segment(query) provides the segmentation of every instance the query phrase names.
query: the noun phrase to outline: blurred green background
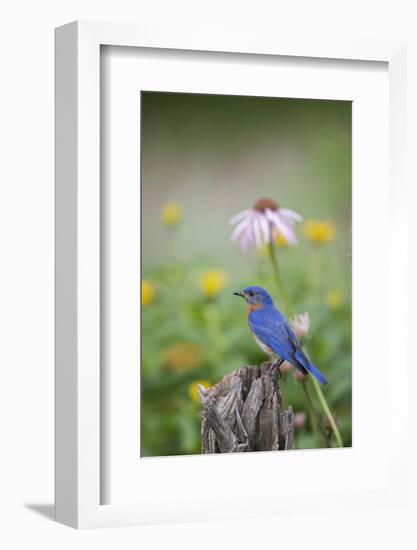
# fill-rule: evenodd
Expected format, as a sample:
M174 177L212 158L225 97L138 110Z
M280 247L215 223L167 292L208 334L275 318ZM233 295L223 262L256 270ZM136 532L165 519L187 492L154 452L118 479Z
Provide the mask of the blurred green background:
M244 364L258 364L268 359L248 334L245 303L231 293L248 285L261 285L271 293L278 307L282 305L266 250L257 248L244 255L237 242L230 242L230 218L253 205L261 197L272 197L280 206L299 212L306 220L296 226L300 244L290 247L279 241L275 248L294 313L309 312L311 328L304 342L312 359L330 381L323 391L338 424L345 447L351 445L351 102L340 101L222 96L146 92L141 94L142 290L141 336L141 452L142 456L191 454L200 452L200 407L196 392L196 383L215 384L227 373ZM320 404L313 394L313 405L321 436L314 435L303 384L294 379L293 369L286 369L280 382L285 406L291 405L298 414L294 448L332 447L335 443Z

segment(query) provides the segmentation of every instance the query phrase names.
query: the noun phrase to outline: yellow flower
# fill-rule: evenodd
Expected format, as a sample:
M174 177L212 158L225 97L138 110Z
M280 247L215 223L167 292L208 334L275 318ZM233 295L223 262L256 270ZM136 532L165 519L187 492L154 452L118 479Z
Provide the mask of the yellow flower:
M169 227L175 226L181 221L182 217L182 208L178 203L174 202L168 202L162 207L161 214L161 219L164 224Z
M205 387L205 388L209 388L210 387L210 383L206 380L196 380L191 383L188 388L188 393L190 397L193 401L199 401L198 389L198 385L201 385Z
M277 232L274 238L275 244L279 247L285 247L289 246L289 244L287 240L283 234Z
M274 228L273 227L272 235L272 239L276 246L280 248L288 247L289 245L288 241L287 240L283 234L279 232ZM269 255L269 245L267 244L263 244L257 248L258 253L260 257L268 257Z
M285 248L290 246L289 243L283 234L274 229L272 233L272 237L273 241L278 248ZM258 254L261 258L265 258L269 256L269 244L263 244L257 248Z
M203 358L202 348L198 345L187 341L183 342L178 342L166 350L163 355L167 367L174 371L179 372L196 369L201 365Z
M206 297L210 298L214 297L222 291L226 285L228 280L227 274L223 271L219 270L211 270L204 273L200 278L199 286L202 292Z
M336 231L335 226L332 222L328 221L324 221L311 219L312 220L307 220L305 227L305 234L308 240L318 244L325 243L330 241L334 239Z
M141 285L141 301L142 307L145 307L149 305L153 302L155 295L156 292L155 287L150 281L146 280L142 280Z
M342 301L342 296L340 292L336 290L331 290L326 294L325 299L327 306L332 309L336 309L341 305Z

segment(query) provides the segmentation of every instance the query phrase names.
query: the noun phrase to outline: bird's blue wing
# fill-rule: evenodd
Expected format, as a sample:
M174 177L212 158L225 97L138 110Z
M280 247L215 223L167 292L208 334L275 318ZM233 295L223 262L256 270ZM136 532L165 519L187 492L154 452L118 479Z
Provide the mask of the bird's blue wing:
M251 329L258 338L282 358L289 362L305 375L309 373L313 374L321 384L327 384L327 379L311 361L306 356L302 349L299 341L293 330L287 321L277 309L265 307L261 309L253 311L249 316L249 324Z
M249 316L249 324L251 329L257 337L282 358L294 364L296 360L295 353L301 348L297 338L287 321L275 308L263 308L253 312Z

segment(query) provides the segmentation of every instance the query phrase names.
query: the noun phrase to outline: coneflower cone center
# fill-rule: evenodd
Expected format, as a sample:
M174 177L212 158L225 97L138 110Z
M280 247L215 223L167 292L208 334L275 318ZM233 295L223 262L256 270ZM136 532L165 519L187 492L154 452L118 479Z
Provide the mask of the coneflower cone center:
M261 198L254 204L254 208L256 211L263 212L267 209L274 211L278 210L279 207L277 203L273 200L269 198Z

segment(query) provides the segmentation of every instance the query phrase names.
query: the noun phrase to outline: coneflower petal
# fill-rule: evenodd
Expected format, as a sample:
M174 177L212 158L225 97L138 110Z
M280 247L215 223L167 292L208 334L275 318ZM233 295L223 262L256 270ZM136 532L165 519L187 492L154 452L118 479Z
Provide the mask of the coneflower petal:
M282 214L283 216L295 221L300 222L303 220L303 217L299 214L291 210L283 208L279 208L279 214Z
M268 221L270 226L272 225L276 225L276 218L275 214L272 210L268 209L265 209L265 214L266 218Z
M253 243L253 232L252 225L248 225L250 226L247 226L240 240L241 247L243 251L244 252L248 252L248 250L252 247Z
M253 218L252 224L255 242L256 246L259 247L263 244L262 241L261 229L260 227L259 218L263 215L261 214L256 214Z
M272 211L270 218L272 218L274 224L277 229L285 238L290 245L298 243L295 233L290 225L284 221L280 218L278 213Z
M237 240L241 235L246 228L246 227L252 223L252 218L254 214L251 210L245 219L238 223L234 229L230 238L233 241Z
M252 209L249 209L242 211L237 214L230 219L229 222L232 226L233 225L241 220L245 219L248 214L252 212Z
M270 241L271 235L271 233L268 221L265 215L263 213L259 218L259 223L263 237L263 241L265 245L266 244Z

